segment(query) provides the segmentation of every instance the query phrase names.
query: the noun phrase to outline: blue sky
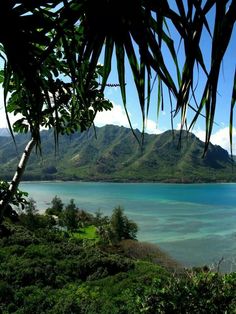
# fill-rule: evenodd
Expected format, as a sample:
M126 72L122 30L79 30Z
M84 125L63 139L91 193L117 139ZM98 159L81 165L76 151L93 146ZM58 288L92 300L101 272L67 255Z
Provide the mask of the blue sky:
M236 47L236 30L234 30L231 41L227 51L221 68L220 77L218 88L217 107L215 117L215 122L211 139L211 143L220 145L229 151L229 132L228 128L229 122L230 108L233 80L236 63L235 55ZM146 125L146 131L149 133L160 133L171 128L170 117L170 112L169 97L166 92L164 99L164 109L160 114L157 121L157 101L155 96L158 88L155 85L149 113ZM113 111L109 113L99 114L96 120L96 125L103 125L105 122L120 125L128 126L128 122L122 106L122 101L119 88L106 88L106 96L113 101L114 107ZM131 74L129 70L126 71L127 95L127 106L133 126L141 129L142 125L142 118L137 96ZM206 30L202 33L201 46L208 70L211 53L211 39ZM204 140L205 136L205 123L204 118L199 117L193 131L200 139ZM198 82L198 86L196 94L199 100L205 80L205 77L202 71L198 73L195 67L195 83ZM176 82L176 76L174 70L173 62L170 57L167 51L165 53L165 61ZM118 79L116 69L116 62L113 60L112 72L109 78L109 83L118 83ZM213 31L214 11L207 17L212 31ZM171 30L176 49L179 43L179 39L174 30ZM183 67L183 47L181 47L178 54L178 59ZM174 128L178 129L180 125L180 115L174 119ZM233 148L235 154L236 152L236 131L235 127L233 131L234 139L234 143ZM189 110L188 121L190 122L193 115Z
M218 88L217 107L215 118L215 123L211 140L215 144L217 144L229 150L229 137L228 132L230 103L231 99L233 77L235 69L236 31L234 30L231 43L226 53L221 71L221 75ZM95 121L96 126L101 126L107 124L112 124L128 126L128 121L123 108L119 87L107 87L105 93L106 97L110 99L113 103L114 108L111 112L99 113ZM159 118L157 121L157 102L156 98L157 88L156 85L153 90L153 96L151 100L151 104L148 117L146 123L146 132L151 133L160 133L171 128L169 98L166 92L164 99L164 110L160 112ZM128 63L126 69L127 107L133 127L142 129L142 118L138 100ZM204 31L202 38L201 45L205 60L208 60L206 65L209 66L211 50L210 45L210 36ZM204 131L205 127L203 118L199 118L193 131L198 137L204 140ZM3 96L0 88L0 127L6 127L5 115L3 109ZM112 72L109 78L109 83L118 83L115 58L112 65ZM167 66L173 74L175 80L174 66L167 50L165 53L165 61ZM204 84L204 76L202 72L199 73L197 96L200 92ZM177 48L179 40L173 29L170 29L173 35L173 39ZM183 47L180 48L178 55L179 61L183 63ZM179 128L180 118L178 115L174 121L174 128ZM214 17L214 12L208 17L210 24L211 29ZM236 129L234 129L234 145L236 148ZM192 115L189 111L189 120ZM233 150L236 154L236 149ZM197 70L196 75L197 78Z

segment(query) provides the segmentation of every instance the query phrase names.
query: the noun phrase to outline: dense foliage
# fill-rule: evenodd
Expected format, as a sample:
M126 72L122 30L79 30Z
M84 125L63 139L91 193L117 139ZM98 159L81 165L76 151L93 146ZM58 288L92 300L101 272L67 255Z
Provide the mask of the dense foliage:
M61 313L56 310L63 301L66 294L72 294L69 298L74 297L71 288L78 287L84 282L116 274L121 271L126 271L134 266L133 262L115 255L109 255L94 247L85 248L82 241L64 238L63 233L55 230L51 230L44 228L33 232L19 225L10 226L11 235L7 238L3 237L1 241L0 257L1 261L0 272L0 298L1 310L10 313L42 313L54 309L52 313ZM69 313L65 308L62 313ZM68 298L66 302L70 302Z
M26 213L19 216L19 220L13 223L9 219L5 219L4 226L8 232L1 236L0 243L0 311L4 313L29 314L33 313L37 314L48 313L54 314L83 313L120 314L149 313L232 313L236 313L236 274L234 273L224 275L212 272L206 268L186 271L179 267L169 270L149 261L148 254L153 255L153 249L142 256L138 253L140 249L133 240L132 251L132 258L126 256L131 254L130 247L127 252L116 242L114 247L99 241L89 240L86 236L78 237L76 233L60 230L50 223L50 216L38 214L35 210L32 200ZM108 218L98 213L93 217L96 228L107 223ZM113 217L125 217L121 209L117 208L113 213ZM60 203L58 197L53 200L53 204ZM34 226L29 220L33 217ZM137 258L138 254L142 260Z

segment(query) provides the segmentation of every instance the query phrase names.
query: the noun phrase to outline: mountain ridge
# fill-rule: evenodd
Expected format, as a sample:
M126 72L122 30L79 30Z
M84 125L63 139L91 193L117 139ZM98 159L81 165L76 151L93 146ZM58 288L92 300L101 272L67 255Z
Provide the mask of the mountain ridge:
M158 135L144 134L144 143L141 149L130 128L107 125L100 128L91 129L85 132L59 137L59 149L55 152L54 138L52 130L41 132L43 157L33 153L28 163L23 180L72 180L95 181L136 182L230 182L236 181L236 174L233 169L231 159L227 151L216 145L210 144L206 155L203 159L204 143L193 134L183 131L179 142L180 132L170 130ZM18 162L15 148L11 138L0 136L0 170L2 179L11 179ZM29 135L17 135L16 139L18 150L20 155L29 139ZM141 138L140 130L135 130L136 135Z

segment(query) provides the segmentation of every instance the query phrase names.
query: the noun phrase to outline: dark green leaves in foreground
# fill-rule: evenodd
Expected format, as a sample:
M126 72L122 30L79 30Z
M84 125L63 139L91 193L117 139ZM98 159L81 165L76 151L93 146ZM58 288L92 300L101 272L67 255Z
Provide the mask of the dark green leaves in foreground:
M27 203L28 203L27 200L28 193L22 191L18 189L17 190L10 203L13 205L20 207L21 207L23 210ZM10 185L8 182L4 181L0 181L0 197L1 199L4 198L7 193L8 190Z

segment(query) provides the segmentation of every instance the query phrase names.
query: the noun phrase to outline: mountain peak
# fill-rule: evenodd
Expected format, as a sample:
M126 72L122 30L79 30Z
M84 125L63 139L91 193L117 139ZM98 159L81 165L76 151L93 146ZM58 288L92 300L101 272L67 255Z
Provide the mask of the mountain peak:
M206 155L203 159L204 143L191 133L184 131L170 130L158 135L145 134L143 147L141 149L131 130L127 128L111 125L107 125L96 129L96 137L93 128L81 134L74 134L70 136L61 136L59 140L59 151L55 158L54 140L52 132L48 131L42 132L42 145L43 159L34 154L30 158L25 174L24 180L94 180L105 181L172 182L204 182L235 181L236 177L232 169L232 162L227 152L219 146L210 145ZM11 137L0 142L0 170L3 178L10 180L17 165L15 148L11 143ZM23 150L28 140L26 135L17 135L16 140L19 152ZM141 137L140 131L135 130L136 134Z

